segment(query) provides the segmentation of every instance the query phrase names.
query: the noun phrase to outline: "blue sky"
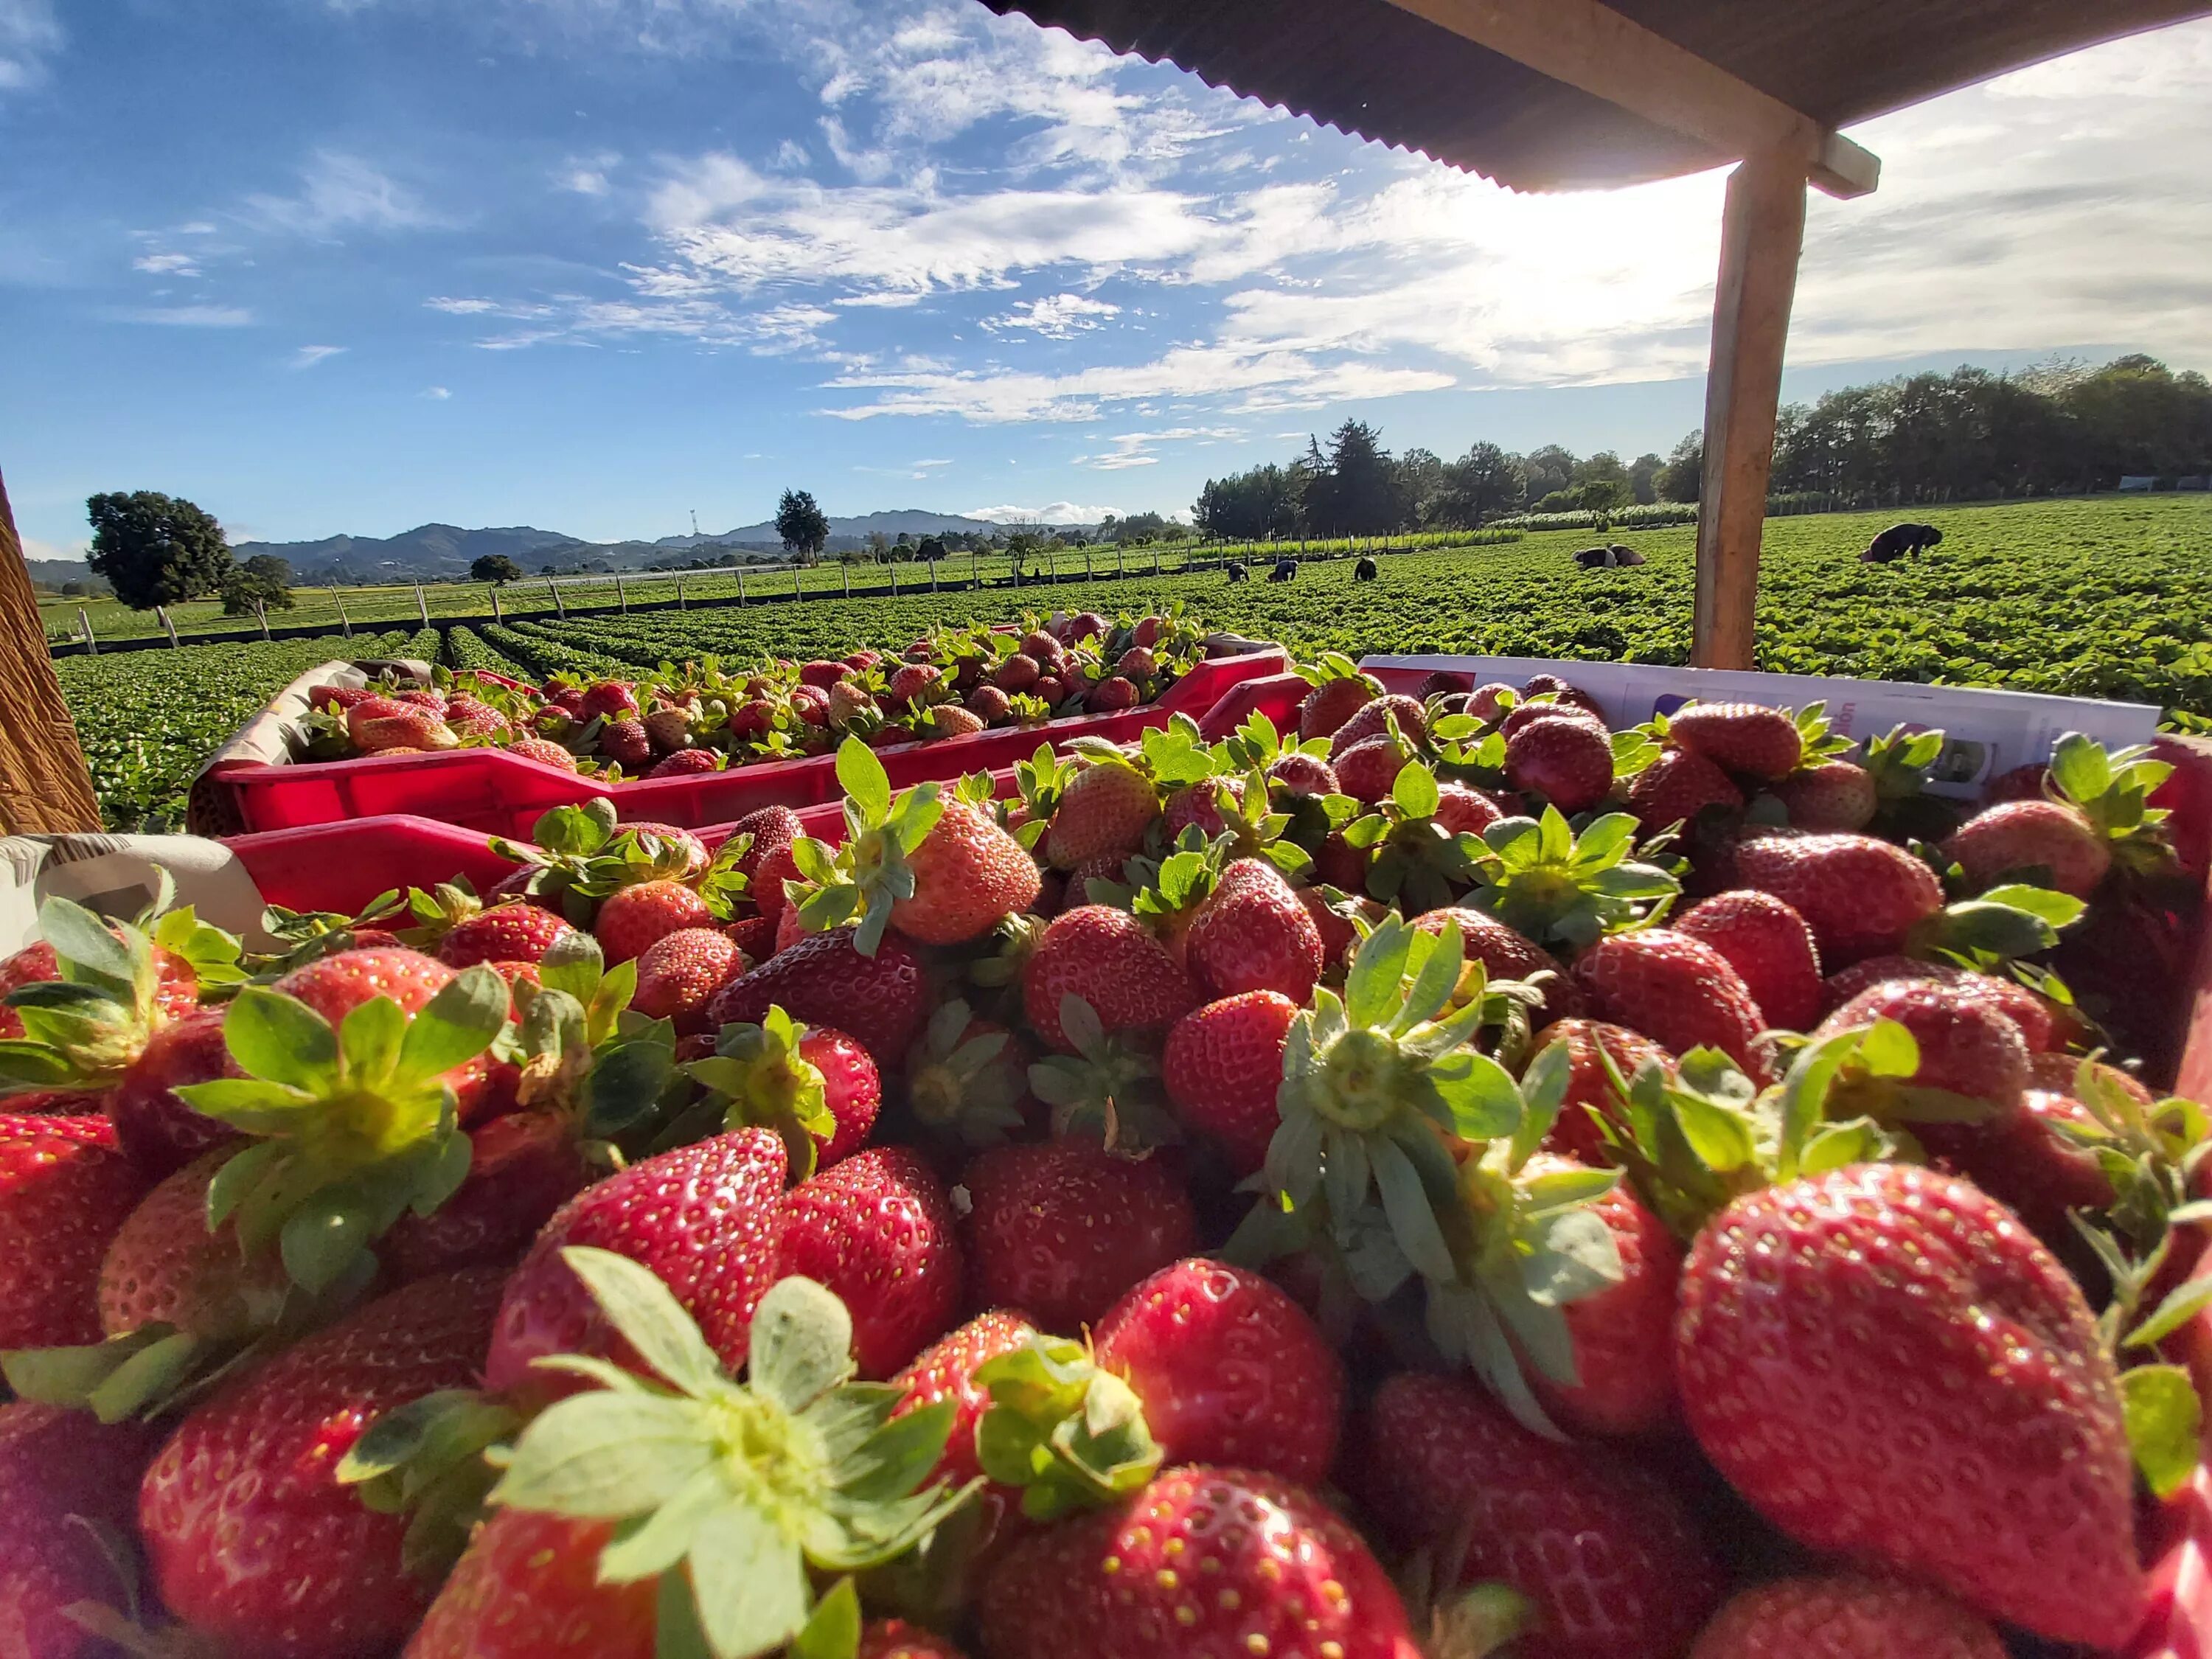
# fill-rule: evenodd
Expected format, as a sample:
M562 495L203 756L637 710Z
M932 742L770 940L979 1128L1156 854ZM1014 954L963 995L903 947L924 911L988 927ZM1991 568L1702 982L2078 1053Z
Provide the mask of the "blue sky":
M79 547L88 493L154 487L196 498L241 539L391 533L420 522L534 525L605 539L758 521L787 484L811 488L833 514L909 506L1003 514L1186 510L1204 477L1287 453L1350 414L1449 456L1476 440L1662 453L1698 420L1721 185L1717 174L1609 195L1523 198L954 0L0 0L0 466L33 556ZM2212 23L2192 24L2040 67L1856 130L1887 162L1881 191L1850 204L1815 198L1791 350L1790 396L1905 368L2139 349L2212 368Z

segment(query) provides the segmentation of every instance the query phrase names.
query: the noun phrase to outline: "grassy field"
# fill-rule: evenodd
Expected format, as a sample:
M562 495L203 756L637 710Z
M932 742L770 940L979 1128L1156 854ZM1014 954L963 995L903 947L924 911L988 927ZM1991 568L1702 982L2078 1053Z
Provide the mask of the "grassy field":
M1920 562L1865 567L1855 555L1896 513L1807 516L1768 521L1759 616L1759 666L1774 671L1988 685L2135 701L2212 717L2212 496L2169 495L2014 503L1922 512L1947 532L1945 543ZM1694 531L1686 527L1626 534L1651 561L1642 568L1582 573L1568 557L1589 531L1533 533L1516 544L1413 551L1385 558L1379 580L1357 584L1348 560L1308 567L1292 584L1227 583L1218 570L1068 584L1036 592L1004 590L740 608L716 605L623 617L488 619L446 630L446 661L539 675L562 666L616 672L715 652L726 659L838 653L858 644L900 647L936 621L1006 618L1028 607L1139 611L1178 599L1206 623L1280 641L1297 652L1476 652L1587 659L1686 661L1690 645ZM269 645L221 644L58 663L114 822L172 812L202 756L303 665L348 648L329 637ZM403 629L353 641L357 655L407 642L416 655L435 647L436 633L415 634L411 589Z

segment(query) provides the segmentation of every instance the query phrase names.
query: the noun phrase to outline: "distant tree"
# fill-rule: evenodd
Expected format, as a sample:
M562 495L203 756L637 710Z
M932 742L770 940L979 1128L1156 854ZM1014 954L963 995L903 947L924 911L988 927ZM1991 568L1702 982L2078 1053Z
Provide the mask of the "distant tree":
M893 544L889 536L880 529L866 532L865 544L870 560L878 562L886 562Z
M88 568L108 581L125 605L142 610L218 592L235 566L221 525L193 502L153 491L94 495L88 500L88 516L93 529Z
M1588 480L1566 492L1577 508L1603 514L1619 510L1631 504L1634 499L1626 480L1599 477Z
M85 583L75 580L67 580L61 585L60 592L64 597L80 598L87 596L88 590Z
M1569 489L1575 482L1577 460L1571 452L1559 445L1547 445L1528 452L1524 461L1527 495L1532 500Z
M1615 452L1601 451L1577 462L1572 471L1573 483L1577 486L1595 483L1617 483L1626 484L1629 481L1629 472Z
M933 562L943 560L947 556L946 544L943 539L935 536L926 537L920 544L915 555L920 561Z
M291 610L296 605L291 588L292 572L288 561L276 555L255 555L240 566L234 567L220 590L225 616L252 616L262 609Z
M1522 462L1493 442L1482 441L1473 444L1464 457L1444 466L1443 489L1431 514L1433 523L1450 526L1474 528L1488 518L1520 505L1527 483Z
M1385 528L1429 525L1436 521L1435 515L1445 492L1445 470L1443 462L1430 450L1417 447L1406 452L1395 463L1395 476L1396 502L1393 522Z
M1689 433L1675 445L1668 460L1656 472L1653 480L1660 500L1670 502L1686 503L1698 501L1702 481L1703 457L1702 431Z
M1364 422L1348 419L1334 433L1323 470L1307 484L1304 493L1306 518L1315 530L1324 535L1370 534L1396 528L1402 519L1394 458L1381 446L1381 433ZM1309 465L1315 448L1310 439Z
M782 494L774 524L785 548L799 556L803 562L819 556L830 534L828 520L810 492L787 489Z
M1665 464L1656 453L1647 453L1638 457L1629 467L1629 480L1634 501L1639 504L1651 504L1658 499L1656 481L1658 473Z
M1579 505L1572 490L1560 489L1550 492L1531 502L1529 511L1541 514L1579 511Z
M470 579L475 582L501 585L523 579L525 572L517 562L507 555L494 554L477 556L470 566Z

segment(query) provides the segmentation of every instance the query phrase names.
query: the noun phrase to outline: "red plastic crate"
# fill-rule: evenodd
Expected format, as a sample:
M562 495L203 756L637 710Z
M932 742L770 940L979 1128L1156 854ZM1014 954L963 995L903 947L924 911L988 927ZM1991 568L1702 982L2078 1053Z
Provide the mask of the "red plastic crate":
M625 821L652 820L696 829L734 820L763 805L780 805L800 809L839 799L832 756L822 756L659 780L641 779L611 786L495 748L300 763L224 763L210 770L193 788L194 823L220 835L271 831L395 815L414 816L523 839L544 810L603 796L612 799ZM1156 703L1109 715L1082 716L882 750L879 754L895 787L1009 766L1046 742L1058 750L1078 737L1096 736L1122 743L1182 712L1211 727L1215 707L1251 684L1282 678L1291 662L1278 646L1255 651L1203 660L1169 687Z

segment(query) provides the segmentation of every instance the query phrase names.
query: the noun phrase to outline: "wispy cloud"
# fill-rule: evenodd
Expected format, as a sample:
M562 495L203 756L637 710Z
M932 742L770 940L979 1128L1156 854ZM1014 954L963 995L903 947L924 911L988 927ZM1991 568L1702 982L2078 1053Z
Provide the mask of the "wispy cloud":
M431 386L425 388L420 395L426 399L439 401L449 400L453 394L449 389L442 386Z
M325 344L307 344L296 349L287 365L295 371L313 368L331 357L344 353L348 347Z
M200 268L194 256L180 252L163 252L140 256L132 261L134 270L150 274L166 276L195 276L200 274Z
M88 543L82 541L72 544L57 544L26 535L21 538L23 555L27 560L82 560L88 550Z
M112 319L130 323L184 327L228 329L251 326L256 319L252 311L244 307L216 305L183 305L165 307L124 308L107 313Z
M1098 470L1121 470L1158 464L1158 456L1150 452L1164 444L1188 445L1242 437L1241 428L1176 426L1158 430L1123 433L1109 437L1104 452L1074 457L1074 464Z
M984 319L982 326L994 331L1029 331L1046 338L1066 339L1102 326L1106 320L1121 313L1120 306L1078 294L1063 293L1021 302L1006 313Z
M61 52L66 40L50 0L0 0L0 94L33 89L46 82L50 59Z
M618 153L608 151L580 160L572 160L556 173L556 184L561 189L587 197L601 198L609 195L611 188L610 173L620 163L622 157Z
M1096 524L1117 508L1080 504L1066 501L1058 501L1035 506L1005 504L963 509L962 515L998 523L1041 522L1049 524Z
M300 189L291 195L253 194L245 198L244 216L258 228L313 238L328 238L341 231L356 228L383 232L441 227L447 222L431 210L416 192L360 156L325 149L316 152L300 170Z

